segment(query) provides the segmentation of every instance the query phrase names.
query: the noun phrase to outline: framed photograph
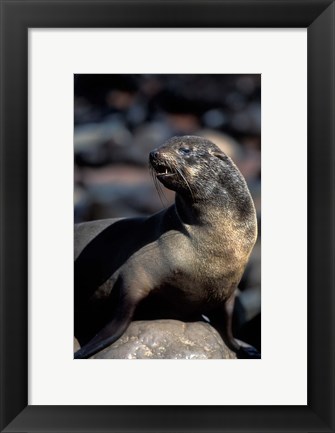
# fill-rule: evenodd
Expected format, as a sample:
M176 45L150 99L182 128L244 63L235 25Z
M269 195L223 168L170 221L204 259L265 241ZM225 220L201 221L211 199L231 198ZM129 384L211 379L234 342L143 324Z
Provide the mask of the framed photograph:
M333 275L334 79L334 1L304 1L180 2L38 1L1 1L1 247L1 432L37 431L153 431L157 432L216 431L334 431L333 365ZM262 313L261 331L259 319L255 340L245 340L262 352L261 359L179 359L119 359L123 356L100 356L115 359L73 360L73 208L75 204L75 222L122 216L122 211L136 216L157 211L148 190L131 187L144 184L148 154L176 132L176 136L192 134L229 147L248 183L259 214L262 210L262 289L260 297L260 267L256 267L257 291L251 291L245 282L240 304L252 298L253 315ZM106 195L106 178L127 182ZM250 158L242 156L236 143L241 141ZM151 165L157 168L157 152L151 155ZM140 151L129 150L126 145L136 142ZM262 201L260 197L260 169L262 169ZM228 143L221 131L229 131ZM115 197L112 212L109 198ZM103 169L113 163L114 171Z

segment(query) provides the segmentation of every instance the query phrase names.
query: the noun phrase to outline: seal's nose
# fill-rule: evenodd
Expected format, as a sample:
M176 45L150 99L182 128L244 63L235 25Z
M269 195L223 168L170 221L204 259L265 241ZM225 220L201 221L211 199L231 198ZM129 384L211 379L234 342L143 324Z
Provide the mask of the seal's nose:
M150 161L152 161L158 158L159 154L159 153L157 149L154 149L154 150L150 152L149 157Z

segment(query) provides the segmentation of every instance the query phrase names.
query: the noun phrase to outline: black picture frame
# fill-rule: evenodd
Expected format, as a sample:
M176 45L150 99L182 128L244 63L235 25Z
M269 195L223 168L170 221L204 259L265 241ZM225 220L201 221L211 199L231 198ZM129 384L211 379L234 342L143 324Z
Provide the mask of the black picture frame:
M218 0L209 2L204 0L175 1L127 0L122 1L96 0L69 1L56 0L1 0L1 253L1 432L162 432L328 432L334 432L334 202L334 141L335 13L334 0ZM308 30L308 406L41 406L28 406L28 345L27 322L28 243L27 239L28 181L28 78L28 66L27 37L29 28L132 27L202 27L267 27L289 28L302 27ZM290 356L282 346L278 351L278 356Z

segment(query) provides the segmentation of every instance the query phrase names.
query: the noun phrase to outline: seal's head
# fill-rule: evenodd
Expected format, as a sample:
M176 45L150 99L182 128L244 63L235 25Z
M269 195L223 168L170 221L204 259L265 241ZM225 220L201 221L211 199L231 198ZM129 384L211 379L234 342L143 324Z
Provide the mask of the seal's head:
M242 194L246 191L248 192L245 181L243 177L231 159L224 153L212 142L202 137L194 136L182 136L171 138L160 147L151 152L149 158L150 164L158 180L167 188L175 191L184 197L196 201L213 199L217 200L224 199L230 196Z

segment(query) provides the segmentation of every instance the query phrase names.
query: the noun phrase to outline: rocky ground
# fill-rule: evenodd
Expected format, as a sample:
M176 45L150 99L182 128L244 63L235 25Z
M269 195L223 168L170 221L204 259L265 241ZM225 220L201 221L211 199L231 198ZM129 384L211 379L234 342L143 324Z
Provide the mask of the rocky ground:
M122 337L113 344L95 355L91 358L98 359L236 359L236 355L225 345L217 331L207 323L203 322L198 322L186 323L175 320L157 320L153 321L133 321ZM75 350L79 349L79 344L75 340Z

